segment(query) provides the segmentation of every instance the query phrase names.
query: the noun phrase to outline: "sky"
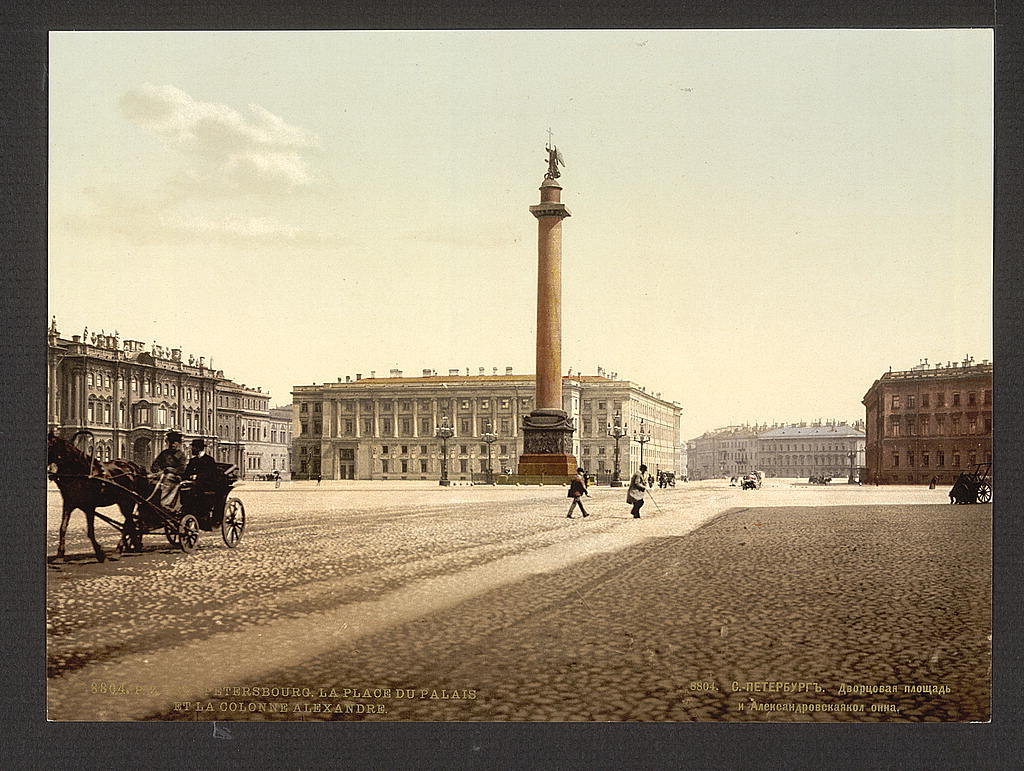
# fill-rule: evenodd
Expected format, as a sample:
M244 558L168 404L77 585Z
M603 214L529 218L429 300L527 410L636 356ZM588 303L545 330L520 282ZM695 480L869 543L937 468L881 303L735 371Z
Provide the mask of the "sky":
M537 223L528 208L539 201L549 131L566 161L560 181L571 217L563 221L563 369L593 375L599 366L682 404L682 438L730 424L863 418L862 395L883 372L929 363L992 358L993 34L978 30L699 30L379 32L51 33L49 82L49 310L66 336L88 328L204 356L233 380L271 392L273 404L289 404L291 387L390 369L534 372Z

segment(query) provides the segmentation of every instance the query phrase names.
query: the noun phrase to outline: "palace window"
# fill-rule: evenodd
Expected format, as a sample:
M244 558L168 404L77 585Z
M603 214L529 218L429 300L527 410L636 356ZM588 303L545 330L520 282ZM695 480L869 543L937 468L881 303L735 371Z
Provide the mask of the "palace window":
M892 460L892 467L899 467L900 463L900 458L899 453L893 453Z
M988 405L992 403L992 390L984 390L983 395L983 404Z
M967 397L967 402L968 406L976 406L976 392L968 392Z
M385 455L389 453L389 446L387 445L382 445L381 448L381 455Z
M937 407L945 407L945 392L937 392L936 395L936 403Z
M372 418L364 418L362 424L362 433L368 436L372 436L374 431L374 422Z
M502 410L506 410L510 409L510 401L507 397L500 400L500 407Z
M406 418L401 418L401 431L403 435L408 436L412 435L413 431L413 424L412 419Z
M426 473L428 470L428 461L424 459L419 460L420 470L421 473Z
M420 418L420 434L430 434L432 431L432 418Z
M922 453L922 467L928 467L929 465L930 457L929 453L925 452L926 453Z
M891 409L900 409L900 395L892 395L891 400Z
M952 396L952 406L960 406L961 403L960 398L960 393L954 392Z
M460 462L460 473L468 473L468 460L464 459L460 459L459 464Z
M425 455L427 454L428 450L428 449L427 445L421 445L420 444L419 449L420 454Z
M386 459L382 459L381 462L382 473L385 474L389 473L389 461Z
M460 420L460 433L463 435L469 435L471 432L471 423L470 419L464 418Z
M381 419L381 427L382 435L389 436L393 434L393 422L391 418L386 417Z
M460 454L464 455L468 454L468 445L460 445Z
M924 409L930 406L929 401L929 394L927 393L922 394L921 405Z
M908 395L907 400L907 407L912 409L916 407L916 395Z
M403 473L407 473L408 471L408 461L404 459L400 461L401 465L401 472Z
M489 405L490 401L489 399L481 399L480 402L480 408L483 409L489 409Z
M408 400L404 400L400 402L400 411L411 411L411 402Z
M952 466L956 468L960 468L960 463L961 457L959 452L954 452L952 456Z
M944 451L941 450L937 452L936 463L937 466L942 467L945 465Z

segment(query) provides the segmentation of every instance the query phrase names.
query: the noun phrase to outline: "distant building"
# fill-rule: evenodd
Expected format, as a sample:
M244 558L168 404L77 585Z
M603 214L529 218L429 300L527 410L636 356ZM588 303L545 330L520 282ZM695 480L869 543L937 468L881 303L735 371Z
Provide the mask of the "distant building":
M287 471L290 426L281 442L264 441L264 429L274 422L268 418L269 394L230 381L221 370L213 370L202 356L184 358L180 349L147 344L137 340L121 340L119 334L94 333L62 337L54 320L47 333L48 405L48 429L69 438L82 429L92 432L96 459L128 458L147 468L165 445L166 432L173 429L183 433L186 444L197 437L205 440L208 452L219 461L235 464L246 475L249 463L263 469L262 462L250 459L266 457L272 467L275 461Z
M767 426L736 425L719 428L687 441L687 475L690 480L699 480L715 478L729 478L757 469L758 436Z
M933 478L943 484L952 482L961 471L973 471L975 463L992 463L992 364L986 360L976 365L970 357L961 362L930 365L925 360L911 370L885 373L874 382L864 397L867 429L865 481L878 484L899 483L927 483Z
M852 425L832 420L811 423L735 425L716 429L686 442L688 477L693 480L739 476L754 470L764 471L767 476L805 478L815 475L836 477L849 475L849 452L857 453L855 460L857 469L862 461L864 448L863 422L858 420Z
M450 370L447 376L426 369L420 377L405 377L400 370L392 370L389 377L348 377L342 382L297 386L292 390L294 415L293 472L301 479L321 474L327 479L434 479L440 475L442 442L434 436L443 420L455 433L447 442L449 479L469 481L487 472L488 447L480 438L488 429L498 435L489 452L492 471L515 473L522 446L522 416L532 411L535 388L533 375L513 374L509 366L504 374ZM626 476L640 465L640 445L630 437L641 428L651 439L643 447L644 461L653 474L658 470L682 471L679 425L680 406L616 376L575 374L563 377L563 409L575 420L574 455L588 472L607 478L613 470L615 442L606 431L617 415L631 436L620 440L620 469Z
M759 466L769 477L784 477L807 478L815 476L858 480L863 463L865 446L865 432L859 428L844 424L831 423L819 424L805 426L789 426L774 428L762 433L759 438Z

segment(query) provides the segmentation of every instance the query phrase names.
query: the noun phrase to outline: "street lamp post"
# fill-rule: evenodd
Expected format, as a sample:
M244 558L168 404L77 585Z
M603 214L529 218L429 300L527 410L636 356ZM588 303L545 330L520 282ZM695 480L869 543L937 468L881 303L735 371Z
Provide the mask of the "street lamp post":
M850 468L849 472L848 483L851 484L855 483L855 460L857 456L856 450L852 450L848 453L848 457L850 461Z
M620 476L620 452L619 443L622 438L627 435L627 426L621 425L621 415L617 409L614 416L614 423L609 423L607 429L607 434L615 440L613 476L609 487L621 487L622 483Z
M644 419L641 419L640 426L638 432L634 435L633 440L640 444L640 464L644 466L644 445L651 440L651 436L645 427Z
M487 484L494 485L494 479L491 456L491 447L498 437L491 429L491 425L489 420L486 425L487 430L481 435L481 439L487 444Z
M442 440L441 473L439 484L441 486L450 486L450 481L448 478L448 465L447 440L454 435L454 429L448 425L447 417L443 417L441 424L437 429L435 436Z

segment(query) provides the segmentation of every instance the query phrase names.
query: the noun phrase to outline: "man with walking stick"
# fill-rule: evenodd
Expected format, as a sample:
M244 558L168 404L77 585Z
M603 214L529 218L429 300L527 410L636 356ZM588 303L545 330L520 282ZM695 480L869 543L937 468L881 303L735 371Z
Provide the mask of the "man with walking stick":
M640 509L644 504L644 497L645 493L648 488L646 473L647 469L646 465L640 465L638 472L633 474L627 492L627 503L633 504L631 511L633 518L640 518Z

